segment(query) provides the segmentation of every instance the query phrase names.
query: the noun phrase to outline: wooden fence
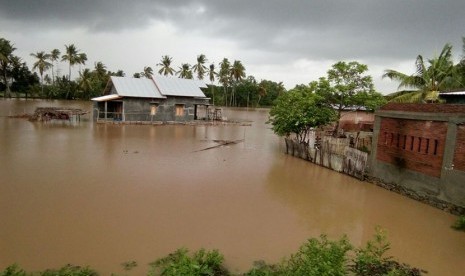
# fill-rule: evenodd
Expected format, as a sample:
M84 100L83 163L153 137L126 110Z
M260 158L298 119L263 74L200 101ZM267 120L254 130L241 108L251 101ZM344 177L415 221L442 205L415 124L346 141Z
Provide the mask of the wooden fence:
M285 138L286 148L286 153L306 160L339 172L345 173L358 178L363 179L367 165L368 153L354 148L349 138L335 138L326 136L320 141L317 140L312 146L307 142L300 142L294 139Z

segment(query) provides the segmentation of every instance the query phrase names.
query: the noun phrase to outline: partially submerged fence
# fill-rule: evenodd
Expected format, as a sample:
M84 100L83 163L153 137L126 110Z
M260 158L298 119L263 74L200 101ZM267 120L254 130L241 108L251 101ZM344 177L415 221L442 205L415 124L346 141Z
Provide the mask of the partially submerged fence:
M339 172L342 172L358 178L363 179L367 165L368 153L357 149L353 148L354 144L349 138L335 138L326 136L321 139L322 140L316 139L314 143L304 142L300 142L294 139L285 138L286 146L286 153L306 160Z

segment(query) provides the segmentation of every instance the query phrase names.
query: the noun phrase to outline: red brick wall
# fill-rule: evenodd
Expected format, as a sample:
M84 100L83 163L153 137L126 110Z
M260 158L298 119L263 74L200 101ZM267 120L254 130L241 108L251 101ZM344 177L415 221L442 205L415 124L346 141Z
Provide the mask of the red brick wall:
M447 130L447 122L441 122L403 119L385 118L381 118L380 132L378 136L377 153L377 159L400 167L419 172L435 177L440 177Z
M465 126L460 124L457 128L456 147L455 146L454 161L454 169L458 170L465 171Z
M380 110L395 111L421 112L434 113L465 113L465 104L416 104L394 103L388 103L380 108Z

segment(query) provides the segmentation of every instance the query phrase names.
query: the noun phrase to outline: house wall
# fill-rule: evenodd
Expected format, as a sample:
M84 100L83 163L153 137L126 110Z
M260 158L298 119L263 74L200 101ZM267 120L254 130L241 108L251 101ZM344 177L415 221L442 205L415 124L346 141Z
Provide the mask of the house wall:
M120 100L123 102L123 110L124 114L123 119L125 121L189 121L194 120L195 112L194 104L208 104L208 99L198 99L186 97L170 97L166 99L136 98L126 97ZM176 115L176 105L184 105L184 110L183 115L179 116ZM151 109L152 105L156 105L156 111L155 115L151 115ZM98 107L97 103L94 107ZM103 110L99 111L103 113Z
M390 104L376 112L373 140L375 146L372 153L371 174L389 183L394 183L437 198L451 202L465 207L465 106L438 104Z

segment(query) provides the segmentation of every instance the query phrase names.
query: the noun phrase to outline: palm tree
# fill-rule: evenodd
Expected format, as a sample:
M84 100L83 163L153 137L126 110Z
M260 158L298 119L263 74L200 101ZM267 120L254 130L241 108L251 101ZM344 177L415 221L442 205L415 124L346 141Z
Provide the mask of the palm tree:
M29 54L33 57L37 59L37 60L33 65L33 70L38 70L41 78L41 85L42 95L43 93L43 74L45 70L49 69L52 65L51 63L46 60L50 59L50 54L47 54L43 51L35 53L33 53Z
M90 70L90 69L87 68L82 71L79 72L80 78L79 76L78 87L83 94L81 97L83 99L89 99L92 88L92 74Z
M143 73L142 75L146 77L147 78L152 78L153 74L153 70L150 66L146 66L145 68L144 66Z
M103 63L99 61L99 62L94 63L94 71L97 76L99 80L103 80L105 76L106 78L107 72L106 67Z
M179 76L179 78L190 79L194 78L193 77L191 69L190 70L191 66L187 63L183 63L179 68L178 72L175 74Z
M230 82L230 63L228 59L226 58L224 58L220 64L219 78L219 82L223 85L224 92L225 104L227 107L227 87L229 86Z
M162 74L166 76L168 75L172 75L176 72L175 71L171 66L172 60L172 58L167 55L163 56L161 62L156 65L161 67L159 71L157 72L160 74Z
M219 74L215 71L215 65L212 63L209 67L208 76L209 74L209 79L211 83L212 96L213 100L213 105L215 105L214 101L215 99L214 95L214 91L213 82L215 81L215 77Z
M204 54L200 54L202 55L197 56L197 62L196 64L192 66L193 71L197 73L197 77L199 80L203 80L207 68L203 65L207 62L207 60Z
M416 73L409 75L390 69L384 71L383 78L389 78L400 82L399 88L413 88L414 90L408 93L402 92L395 93L391 95L393 102L415 102L436 101L438 97L439 91L449 89L460 86L459 79L456 74L454 65L452 59L452 47L450 44L446 44L443 48L439 56L432 59L428 59L426 64L421 55L418 55L415 62L416 68Z
M75 65L80 63L80 57L77 49L74 44L69 44L71 45L65 45L66 50L66 54L62 56L62 61L67 61L69 64L69 70L68 81L72 80L71 79L71 67Z
M52 77L52 84L53 84L55 79L54 70L54 63L58 60L61 53L59 50L60 49L53 49L49 55L49 60L51 61Z
M236 104L235 92L238 81L239 82L246 76L245 72L245 68L242 64L241 61L235 60L231 68L230 74L231 78L234 82L233 83L233 89L231 97L231 104Z
M4 97L11 97L10 84L8 80L8 75L10 70L11 60L13 56L13 54L12 54L16 49L9 41L3 38L0 38L0 71L2 75L3 81L6 87Z
M267 93L265 81L262 80L259 84L258 87L258 97L257 106L258 108L261 99L266 96Z
M79 71L81 71L81 65L85 65L85 63L87 60L87 55L84 53L79 53L78 56Z

